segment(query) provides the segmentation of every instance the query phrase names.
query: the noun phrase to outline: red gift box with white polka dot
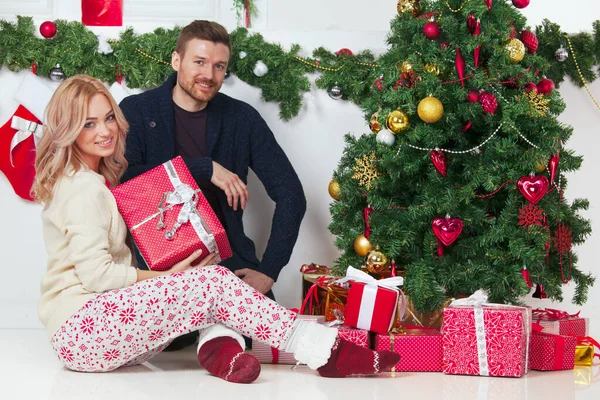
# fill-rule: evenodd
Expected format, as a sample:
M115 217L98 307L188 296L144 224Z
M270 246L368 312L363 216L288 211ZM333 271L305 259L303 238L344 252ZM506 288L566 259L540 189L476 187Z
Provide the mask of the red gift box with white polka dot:
M530 351L530 357L531 369L543 371L560 370L570 370L574 368L575 358L575 351L577 343L577 338L572 336L563 336L536 332L532 336Z
M440 331L433 329L407 329L405 333L397 334L391 333L386 335L380 334L375 335L374 344L374 349L378 351L392 351L401 355L401 360L393 369L393 371L408 372L438 372L442 371L442 359L443 355L442 346L442 337Z
M212 248L218 254L217 263L232 256L232 252L225 231L181 157L177 157L172 160L156 167L112 189L118 208L141 254L151 270L162 271L170 269L173 265L187 258L197 249L202 249L203 253L199 258L198 262L208 255ZM167 232L174 230L184 204L164 204L163 195L176 192L174 180L178 187L187 185L188 193L196 192L195 202L188 202L189 210L201 218L195 218L196 228L191 221L184 222L176 229L172 238L167 239ZM162 220L164 227L158 228L160 217L159 207L163 207ZM201 234L205 239L206 243L201 240Z

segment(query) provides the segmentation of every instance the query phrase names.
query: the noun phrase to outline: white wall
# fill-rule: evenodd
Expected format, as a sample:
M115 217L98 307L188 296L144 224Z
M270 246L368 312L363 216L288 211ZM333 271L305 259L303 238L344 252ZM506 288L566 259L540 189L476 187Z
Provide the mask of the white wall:
M283 271L275 287L276 296L285 306L298 306L300 294L300 264L311 262L331 264L337 253L327 227L329 220L327 185L343 151L343 135L349 132L359 135L369 131L358 107L351 103L331 100L324 91L314 89L305 95L305 104L299 116L286 124L278 119L278 105L261 102L259 91L232 77L224 85L222 91L254 105L267 121L295 167L304 186L308 202L308 210L290 263ZM334 51L345 46L355 50L369 49L377 53L385 52L384 41L389 28L389 22L395 15L396 0L374 0L369 2L341 0L315 1L261 0L256 2L261 14L254 22L255 30L263 34L267 40L280 42L286 49L293 43L301 44L307 56L317 46L324 46ZM45 269L46 256L41 234L40 207L20 200L12 191L4 176L0 173L0 209L4 210L0 235L3 277L0 292L0 328L39 327L36 311L39 283ZM595 135L600 121L600 111L591 101L584 90L565 82L560 91L568 105L560 120L575 126L575 134L567 146L585 157L585 161L581 170L571 178L567 198L588 197L592 206L585 215L592 220L595 231L585 244L576 249L580 257L580 268L598 275L597 261L600 249L600 191L596 186L596 145L600 145L600 137ZM158 26L168 27L189 22L189 17L215 19L231 30L237 25L229 0L181 0L178 7L167 6L167 2L125 0L124 22L140 33L150 31ZM568 32L590 30L592 21L600 17L600 4L590 0L573 0L571 8L581 11L565 13L563 0L534 0L524 12L533 27L546 17L559 24ZM37 24L49 19L80 20L79 0L38 0L25 3L0 0L0 17L13 20L15 14L33 15ZM263 222L270 219L273 207L263 188L255 178L250 181L251 201L245 219L250 236L255 239L260 254L264 250L271 225ZM24 74L15 74L3 69L0 73L0 124L4 124L18 105L12 98ZM590 301L582 308L583 314L592 318L592 333L600 338L600 281L591 292ZM554 306L574 311L580 308L569 303L573 288L569 285L565 290L565 303L559 305L527 299L532 305ZM114 38L122 28L94 28L98 32ZM600 99L600 81L591 85L592 92Z

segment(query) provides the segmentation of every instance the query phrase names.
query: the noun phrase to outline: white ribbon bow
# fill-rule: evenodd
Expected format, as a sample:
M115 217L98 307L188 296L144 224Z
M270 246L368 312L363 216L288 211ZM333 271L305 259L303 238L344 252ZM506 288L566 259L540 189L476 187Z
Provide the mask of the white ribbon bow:
M164 211L176 205L182 204L183 205L179 213L177 220L172 229L165 233L165 237L169 240L173 239L178 228L189 221L201 223L201 218L197 213L196 206L198 197L195 191L189 185L181 184L174 188L176 189L172 192L165 192L158 207L160 216L157 226L157 229L162 229L166 227L163 220L164 215Z
M397 289L397 286L403 285L403 278L398 276L378 280L364 272L351 266L349 266L345 277L336 281L336 283L345 283L349 281L354 281L381 286L393 289Z
M13 116L11 123L11 128L17 130L11 141L10 148L10 161L12 166L14 167L12 157L14 149L18 144L22 142L28 138L32 135L34 136L34 143L36 146L41 139L43 135L43 130L42 125L32 121L27 120L17 116Z
M470 296L468 298L456 299L452 301L451 306L466 306L481 307L486 304L488 300L488 296L486 292L481 289L479 289Z

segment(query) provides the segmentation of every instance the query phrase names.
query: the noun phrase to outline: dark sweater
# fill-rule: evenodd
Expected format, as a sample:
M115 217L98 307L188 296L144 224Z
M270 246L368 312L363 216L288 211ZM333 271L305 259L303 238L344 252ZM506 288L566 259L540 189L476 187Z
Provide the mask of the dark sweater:
M207 105L208 114L206 137L207 150L211 157L183 158L189 170L201 188L210 182L213 171L212 164L213 160L239 177L247 185L248 168L252 169L263 184L269 196L276 204L269 240L261 262L257 259L254 244L245 234L242 221L243 211L240 206L236 212L228 205L225 193L219 189L219 199L226 222L228 238L238 264L232 270L245 267L255 269L276 280L282 268L288 263L299 232L300 224L306 210L306 201L301 184L295 171L264 120L252 106L219 92ZM177 156L174 141L174 103L172 97L172 91L177 76L175 72L159 87L124 99L120 105L130 126L126 142L126 156L129 166L122 178L123 181L133 178Z

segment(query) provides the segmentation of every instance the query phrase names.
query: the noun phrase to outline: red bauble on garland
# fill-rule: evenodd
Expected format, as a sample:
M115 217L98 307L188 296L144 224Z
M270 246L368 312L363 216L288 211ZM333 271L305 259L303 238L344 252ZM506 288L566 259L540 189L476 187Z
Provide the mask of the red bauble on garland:
M474 90L470 90L467 96L467 102L473 103L471 102L477 102L479 99L479 95L480 95L479 91Z
M535 54L538 48L538 40L535 34L529 31L525 30L520 34L520 39L528 50L529 54Z
M513 5L517 8L522 9L528 6L530 2L530 0L512 0Z
M483 111L492 115L494 115L495 112L498 106L498 103L496 98L492 93L488 92L482 92L479 96L478 100L479 102L482 106L483 107Z
M338 50L336 54L338 56L342 55L349 56L353 56L353 52L350 49L346 48L341 48L343 49Z
M57 28L55 23L51 21L44 21L40 26L39 31L40 29L40 34L45 38L49 39L54 37L55 36L57 32Z
M525 91L530 92L532 91L536 93L537 95L538 89L536 83L530 82L524 86Z
M441 29L439 25L434 21L430 21L425 24L423 28L423 32L426 38L433 40L438 39L441 34Z
M538 82L537 87L538 93L542 94L547 95L551 94L555 87L555 85L552 80L545 78Z

